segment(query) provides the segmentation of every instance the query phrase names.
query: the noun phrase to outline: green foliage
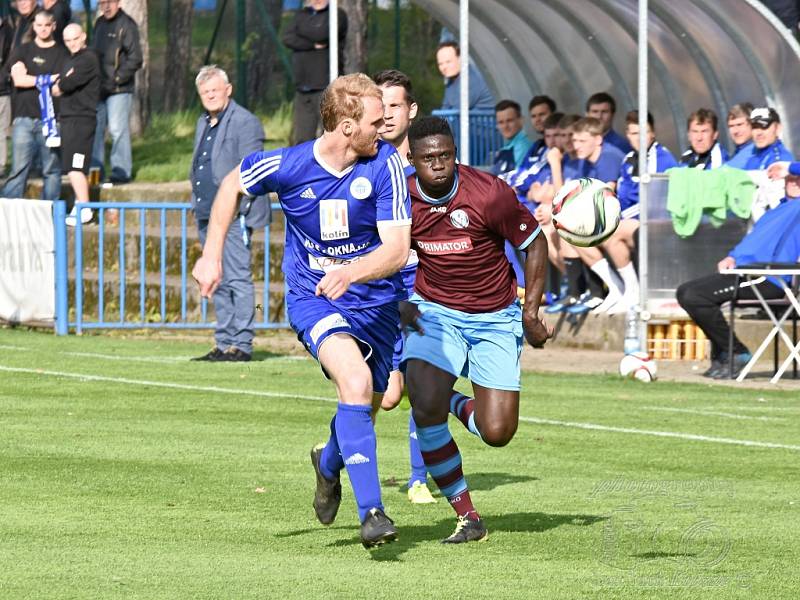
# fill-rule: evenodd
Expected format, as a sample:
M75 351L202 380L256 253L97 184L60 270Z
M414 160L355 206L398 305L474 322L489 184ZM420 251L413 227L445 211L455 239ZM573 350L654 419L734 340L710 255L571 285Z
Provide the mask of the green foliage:
M187 178L192 156L196 122L202 110L199 106L195 109L169 114L154 114L143 136L133 141L134 167L134 179L139 182L162 182L181 181ZM286 145L291 127L291 106L285 103L270 112L259 114L267 135L266 149L280 147Z
M485 543L453 548L438 543L455 527L454 514L441 497L436 505L411 506L403 489L408 473L408 413L399 409L378 415L377 428L384 503L401 531L398 542L368 553L360 545L352 492L344 476L344 500L335 525L325 528L315 522L311 507L313 476L308 458L309 447L326 438L336 394L313 360L258 351L253 363L221 364L188 362L210 348L208 344L116 333L55 338L50 334L0 329L0 415L1 597L5 600L24 598L151 598L414 598L572 599L577 598L796 598L798 587L797 450L743 446L622 431L585 430L575 423L799 445L797 391L778 392L660 382L645 386L609 375L524 374L519 429L511 445L501 449L488 448L451 419L451 428L463 454L466 478L491 535Z

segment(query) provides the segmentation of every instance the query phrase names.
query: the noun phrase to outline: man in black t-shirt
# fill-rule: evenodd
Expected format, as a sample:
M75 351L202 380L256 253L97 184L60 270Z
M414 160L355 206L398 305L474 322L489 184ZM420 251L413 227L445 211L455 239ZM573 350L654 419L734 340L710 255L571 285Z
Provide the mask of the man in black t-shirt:
M52 14L44 10L37 13L33 25L35 41L23 44L13 51L9 59L13 83L12 96L12 135L13 153L12 170L0 196L10 198L23 198L29 173L35 154L41 157L44 185L42 198L51 200L59 198L61 185L61 172L59 155L57 147L48 147L43 132L44 121L39 102L40 93L46 93L37 89L37 76L52 75L56 78L68 56L66 49L53 40L55 22Z
M62 142L61 149L62 167L66 170L75 195L76 205L66 220L67 225L74 226L78 217L84 224L92 219L92 209L81 209L78 215L77 205L89 201L88 174L96 125L96 109L100 93L100 71L98 58L94 52L86 48L86 36L80 25L74 23L66 26L63 32L63 40L71 55L64 65L57 82L52 89L53 95L60 98L59 118Z

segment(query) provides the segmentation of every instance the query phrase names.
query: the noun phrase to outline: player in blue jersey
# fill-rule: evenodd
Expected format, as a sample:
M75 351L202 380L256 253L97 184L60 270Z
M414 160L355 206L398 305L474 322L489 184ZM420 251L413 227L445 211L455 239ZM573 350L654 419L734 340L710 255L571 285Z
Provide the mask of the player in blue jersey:
M379 133L384 141L391 143L397 150L403 163L405 176L413 175L414 171L407 158L409 153L408 132L411 122L417 114L418 106L415 100L411 82L407 75L397 70L388 69L377 73L373 78L383 93L384 115L384 124ZM411 473L408 482L408 500L415 504L427 504L436 502L427 485L427 472L420 452L413 415L409 414L409 450ZM400 403L404 392L404 377L399 367L402 354L404 339L398 327L398 335L395 345L388 387L381 404L383 410L392 410ZM410 295L413 291L418 259L416 251L410 250L408 262L401 271L405 287Z
M632 259L635 251L635 235L638 230L640 209L639 204L639 111L630 111L626 116L626 135L634 150L628 153L623 161L617 185L617 194L621 210L621 221L616 231L602 246L614 265L623 283L623 291L620 308L632 307L639 304L640 289L638 279ZM649 112L647 116L648 130L646 138L648 145L646 161L648 174L662 173L669 169L677 166L677 161L668 149L655 140L654 118Z
M397 532L391 520L384 513L378 476L373 410L379 407L382 393L386 390L399 317L397 303L408 296L399 269L407 263L410 241L410 203L402 162L393 146L380 140L378 133L383 124L382 91L364 74L354 74L335 79L322 94L321 113L324 132L321 138L291 147L251 154L223 180L213 207L206 245L193 271L204 296L210 295L220 280L222 246L239 197L277 193L286 218L286 241L283 268L289 292L286 299L290 323L309 352L318 360L326 376L334 382L339 400L327 444L313 448L311 454L317 482L313 506L319 521L327 526L334 521L341 499L340 470L346 469L355 495L361 526L361 542L367 548L396 539Z
M775 109L767 107L753 109L750 116L750 122L754 146L754 150L752 155L745 164L744 169L749 170L762 170L766 169L775 162L784 162L794 160L791 152L785 147L780 139L781 131L780 117Z

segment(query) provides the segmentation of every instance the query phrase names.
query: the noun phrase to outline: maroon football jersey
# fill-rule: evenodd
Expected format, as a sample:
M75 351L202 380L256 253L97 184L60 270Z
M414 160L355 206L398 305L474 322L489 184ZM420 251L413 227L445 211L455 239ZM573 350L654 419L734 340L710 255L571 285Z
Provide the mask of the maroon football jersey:
M526 246L538 232L539 225L532 215L518 200L510 187L494 176L463 165L458 165L458 188L449 200L437 204L426 198L419 189L414 174L408 180L412 204L412 248L417 251L419 261L414 290L423 298L463 312L474 313L494 312L508 306L517 297L514 272L505 255L504 244L506 238L516 247Z

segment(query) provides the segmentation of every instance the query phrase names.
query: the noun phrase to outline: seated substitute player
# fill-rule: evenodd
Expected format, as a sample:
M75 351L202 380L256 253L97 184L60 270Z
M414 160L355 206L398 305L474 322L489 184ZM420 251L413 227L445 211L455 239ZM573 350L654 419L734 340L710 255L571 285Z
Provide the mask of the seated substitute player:
M208 297L221 279L221 258L225 237L240 195L259 196L276 191L286 218L286 246L283 268L288 286L287 305L290 323L309 352L319 361L324 373L334 382L340 402L330 426L331 436L326 445L313 448L311 454L317 482L314 507L318 520L326 526L334 521L341 499L340 470L346 468L355 496L361 523L361 543L368 548L397 538L393 522L384 514L378 475L375 431L371 416L386 388L399 316L397 302L408 297L398 270L407 262L410 240L410 203L401 161L394 147L380 140L378 133L383 124L382 91L365 75L360 73L337 78L324 91L321 99L322 137L296 146L250 154L222 182L212 209L206 244L193 272L204 296Z
M638 230L640 210L639 201L639 113L635 110L626 114L626 135L634 150L627 154L622 164L617 185L617 194L621 209L621 221L616 231L602 246L615 266L622 280L624 287L621 303L626 307L633 307L639 304L640 292L639 282L632 260L635 249L635 235ZM648 126L647 137L648 148L646 157L647 172L651 174L662 173L668 169L677 166L677 161L668 149L655 140L654 117L648 112L647 119Z
M730 328L721 310L721 305L735 298L752 300L756 298L755 287L765 299L785 298L785 294L778 281L771 277L758 279L752 282L741 280L736 291L736 276L724 273L727 269L754 263L796 263L800 261L800 174L800 164L792 163L797 166L789 172L786 163L774 163L769 170L769 174L776 178L786 177L784 200L777 207L767 211L755 224L753 228L727 256L718 263L718 273L686 282L678 287L676 296L680 305L703 331L711 342L711 367L702 375L715 379L736 378L752 357L748 349L736 336L733 340L733 358L728 355Z
M602 124L598 119L587 117L578 121L572 126L574 147L577 157L584 160L582 177L594 178L606 183L611 189L615 190L624 155L618 148L604 141ZM602 291L599 285L595 285L592 294L580 301L567 307L565 311L571 314L583 314L591 310L597 313L607 312L613 314L627 310L619 301L622 297L621 282L617 281L608 261L597 247L581 248L573 246L582 260L602 281L608 289L608 294L601 301ZM590 278L590 287L595 282Z
M408 162L408 130L413 119L417 115L418 106L415 100L411 82L407 75L397 70L388 69L378 73L372 78L382 91L384 108L384 124L379 133L384 141L389 142L398 150L406 176L413 174L414 170ZM436 502L427 486L427 471L419 449L413 416L409 413L409 450L411 473L408 483L408 500L415 504L427 504ZM381 407L385 410L392 410L400 403L404 389L404 377L399 368L403 347L404 338L398 327L398 335L396 340L387 390L382 399ZM407 263L401 271L404 285L410 295L413 291L418 258L416 252L411 249Z
M750 123L750 115L754 108L752 104L748 102L744 102L733 105L729 110L727 117L727 124L729 137L734 144L734 149L733 154L725 164L729 167L743 169L754 152L755 148L752 138L752 127Z
M780 116L774 108L762 107L753 110L750 115L750 122L754 147L753 153L745 165L744 170L765 170L773 163L791 161L793 157L790 151L785 147L780 139L781 131Z
M538 308L544 285L548 244L532 214L518 202L512 189L495 177L464 165L456 165L456 149L450 128L442 118L424 118L414 123L409 132L410 160L417 174L409 178L413 214L412 239L419 256L415 293L401 308L402 323L410 327L403 358L406 365L406 380L423 458L432 477L459 517L455 532L443 543L461 543L485 539L487 531L472 503L463 473L460 452L448 429L448 416L451 412L474 434L491 446L504 446L512 439L518 424L520 373L519 360L524 336L533 347L542 346L554 333L539 319ZM513 272L502 252L505 238L526 252L526 303L523 311L515 295ZM451 391L456 379L463 375L472 381L475 399Z
M722 166L728 159L727 153L718 141L718 116L710 109L701 108L689 115L687 122L688 138L690 146L680 157L678 166L705 170L714 169Z

